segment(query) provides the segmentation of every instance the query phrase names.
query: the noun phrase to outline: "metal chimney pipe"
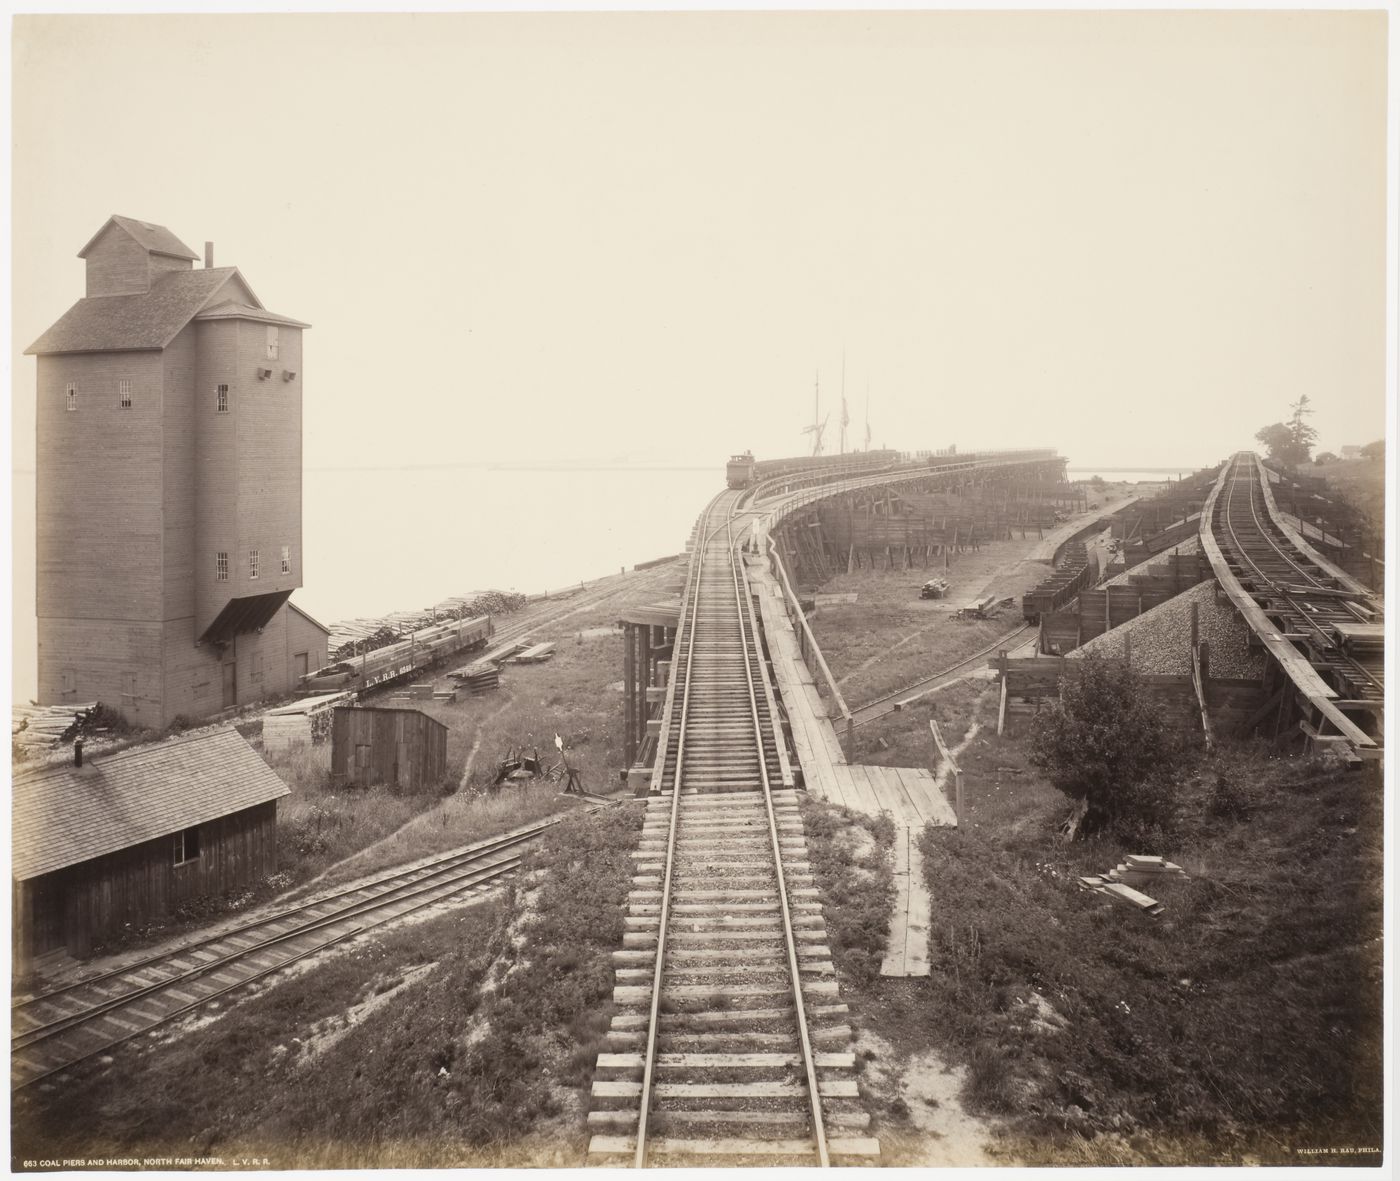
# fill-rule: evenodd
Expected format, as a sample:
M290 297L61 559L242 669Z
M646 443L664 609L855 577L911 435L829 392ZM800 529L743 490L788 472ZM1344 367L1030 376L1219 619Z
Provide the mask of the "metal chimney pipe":
M214 260L213 245L212 241L206 241L204 245L204 265L205 269L212 269L214 265Z
M83 765L83 739L77 739L74 744L73 750L74 754L74 766L80 769Z

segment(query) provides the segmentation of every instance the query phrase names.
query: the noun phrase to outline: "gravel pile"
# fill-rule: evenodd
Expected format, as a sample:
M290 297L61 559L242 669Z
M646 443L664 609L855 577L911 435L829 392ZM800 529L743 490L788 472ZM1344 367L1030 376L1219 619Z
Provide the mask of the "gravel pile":
M1166 555L1172 553L1188 556L1199 553L1199 536L1195 535L1181 542L1168 551L1154 555L1108 580L1106 586L1126 585L1131 575L1147 574L1154 563L1160 564L1162 568L1160 572L1165 575L1167 571Z
M1200 637L1208 643L1211 675L1223 678L1257 678L1263 675L1266 658L1263 651L1246 649L1250 629L1229 604L1216 604L1214 597L1215 582L1209 579L1190 590L1069 652L1069 659L1091 655L1109 658L1122 658L1125 635L1132 635L1132 667L1147 674L1182 674L1190 672L1191 604L1198 604Z

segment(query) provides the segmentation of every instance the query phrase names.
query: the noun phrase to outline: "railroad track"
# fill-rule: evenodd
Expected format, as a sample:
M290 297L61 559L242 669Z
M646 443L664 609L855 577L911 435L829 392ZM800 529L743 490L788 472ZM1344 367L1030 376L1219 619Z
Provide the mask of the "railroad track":
M588 1163L650 1165L749 1164L830 1164L834 1158L867 1162L879 1153L878 1142L863 1135L870 1119L860 1105L845 1005L841 1002L794 791L783 788L784 764L748 586L734 542L733 517L741 493L725 493L712 502L697 536L675 652L662 759L636 859L623 948L615 953L617 1014L609 1032L609 1050L599 1053L593 1086Z
M554 817L400 871L286 908L163 953L12 1003L12 1093L151 1030L218 998L351 937L446 900L489 890L521 865L520 849L559 819Z
M1337 626L1371 625L1380 622L1379 603L1350 580L1340 580L1303 552L1275 524L1264 500L1257 459L1252 452L1236 455L1224 494L1217 502L1214 527L1217 537L1222 537L1239 580L1284 633L1305 645L1311 661L1346 698L1379 708L1384 700L1384 648L1379 644L1365 651L1345 650L1338 641Z
M1006 647L1029 631L1033 625L1024 623L986 647L937 673L872 700L851 711L854 726L863 725L898 711L911 701L964 678L968 671L977 667L987 656Z

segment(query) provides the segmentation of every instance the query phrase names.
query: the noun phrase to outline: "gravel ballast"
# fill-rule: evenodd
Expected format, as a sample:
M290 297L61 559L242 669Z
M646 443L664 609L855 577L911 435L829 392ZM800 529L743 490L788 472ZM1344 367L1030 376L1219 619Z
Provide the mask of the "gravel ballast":
M1107 581L1106 586L1127 585L1131 576L1149 574L1154 563L1161 565L1163 574L1167 570L1167 556L1173 553L1183 556L1189 556L1199 553L1199 536L1194 536L1185 540L1168 550L1154 555L1116 575Z
M1210 671L1214 677L1252 679L1262 677L1266 659L1262 651L1247 649L1249 628L1228 603L1216 603L1214 580L1208 580L1161 605L1092 640L1067 655L1072 659L1092 655L1108 658L1122 658L1126 634L1132 637L1132 664L1138 671L1150 674L1182 674L1191 672L1190 647L1192 603L1198 605L1200 637L1208 643Z

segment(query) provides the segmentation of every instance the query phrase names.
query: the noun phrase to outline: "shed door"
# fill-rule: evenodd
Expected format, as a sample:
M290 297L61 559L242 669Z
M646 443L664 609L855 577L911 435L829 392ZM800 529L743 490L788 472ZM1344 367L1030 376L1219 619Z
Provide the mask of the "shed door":
M372 747L368 744L357 744L355 748L354 781L358 784L364 785L369 783L372 762Z
M412 770L410 748L410 744L401 742L397 746L396 783L398 787L407 789L412 787Z
M299 678L305 676L309 670L309 655L305 652L293 654L293 674L294 678Z
M222 708L228 708L236 705L236 663L230 662L222 665Z

